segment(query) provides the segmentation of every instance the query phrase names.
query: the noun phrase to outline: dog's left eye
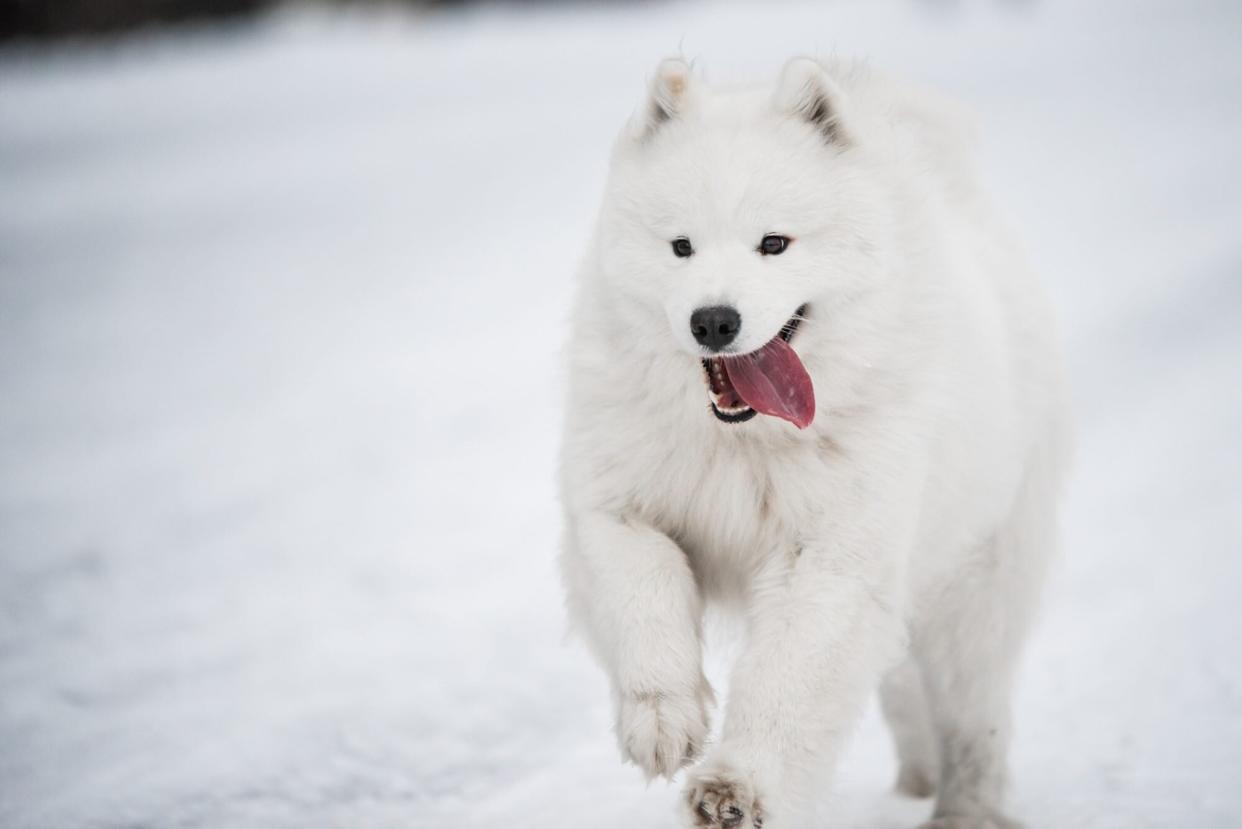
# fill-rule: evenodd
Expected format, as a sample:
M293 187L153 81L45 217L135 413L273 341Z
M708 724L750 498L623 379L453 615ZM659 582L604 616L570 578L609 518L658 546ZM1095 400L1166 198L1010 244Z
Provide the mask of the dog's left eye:
M761 254L768 255L779 255L785 251L790 241L788 237L774 234L770 234L763 237L759 246L758 250Z

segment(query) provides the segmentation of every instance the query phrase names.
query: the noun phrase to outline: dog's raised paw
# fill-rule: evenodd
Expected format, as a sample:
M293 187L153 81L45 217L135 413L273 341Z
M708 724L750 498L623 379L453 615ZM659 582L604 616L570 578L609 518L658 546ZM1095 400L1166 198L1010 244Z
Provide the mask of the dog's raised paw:
M727 829L762 829L763 817L752 786L741 780L728 775L710 774L700 777L696 776L688 782L685 792L685 802L691 817L691 826L698 828Z
M659 776L671 778L678 770L698 757L708 732L707 710L702 701L686 696L657 693L630 694L622 700L617 723L617 733L623 755L630 761L639 766L650 779Z

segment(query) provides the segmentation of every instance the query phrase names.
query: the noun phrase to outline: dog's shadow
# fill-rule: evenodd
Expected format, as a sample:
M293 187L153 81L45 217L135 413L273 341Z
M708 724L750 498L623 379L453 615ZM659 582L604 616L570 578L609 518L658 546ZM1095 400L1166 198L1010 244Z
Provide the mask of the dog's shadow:
M929 819L932 809L932 799L915 799L899 795L894 792L876 791L873 785L863 786L836 786L833 795L816 811L814 820L810 825L820 829L914 829Z

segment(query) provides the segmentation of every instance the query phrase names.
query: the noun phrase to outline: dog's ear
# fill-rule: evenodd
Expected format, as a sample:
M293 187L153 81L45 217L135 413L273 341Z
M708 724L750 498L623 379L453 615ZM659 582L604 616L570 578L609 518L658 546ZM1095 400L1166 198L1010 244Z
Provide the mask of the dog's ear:
M661 61L649 85L648 93L641 107L631 119L629 131L634 140L643 140L658 130L663 124L676 118L684 110L695 83L690 65L680 58L669 58Z
M831 144L845 146L850 143L850 136L843 122L843 117L846 107L845 97L836 83L819 63L809 58L793 58L785 65L777 86L774 103L781 112L798 116L815 126Z

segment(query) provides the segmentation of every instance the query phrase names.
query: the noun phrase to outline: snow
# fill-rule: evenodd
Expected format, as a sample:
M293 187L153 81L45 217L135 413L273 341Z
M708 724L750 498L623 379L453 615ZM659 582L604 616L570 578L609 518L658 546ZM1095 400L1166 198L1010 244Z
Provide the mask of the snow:
M1242 235L1242 6L1227 2L963 3L481 7L453 12L283 10L254 23L0 53L0 825L7 827L670 827L677 786L646 785L615 753L605 684L581 647L566 642L555 563L559 524L554 481L563 341L572 271L594 213L609 143L657 59L681 49L718 80L771 77L790 53L870 55L877 65L947 89L979 112L988 180L1053 287L1074 382L1079 428L1078 467L1065 509L1065 553L1029 656L1020 698L1013 806L1034 827L1217 827L1242 824L1242 667L1238 646L1242 521ZM861 727L823 809L823 826L892 829L916 825L928 806L891 795L892 753L874 710Z

